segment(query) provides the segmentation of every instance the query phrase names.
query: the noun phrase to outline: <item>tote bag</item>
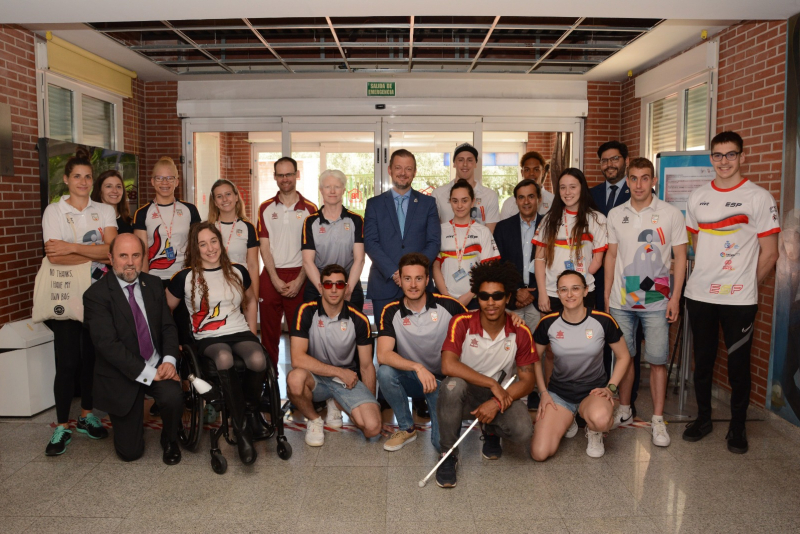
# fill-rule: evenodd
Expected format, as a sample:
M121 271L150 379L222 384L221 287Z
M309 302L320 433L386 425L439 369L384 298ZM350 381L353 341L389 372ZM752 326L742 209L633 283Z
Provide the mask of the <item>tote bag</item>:
M76 320L82 322L84 317L83 294L91 285L91 262L75 265L59 265L53 264L45 257L35 279L33 302L32 320L36 323L51 319L60 320Z

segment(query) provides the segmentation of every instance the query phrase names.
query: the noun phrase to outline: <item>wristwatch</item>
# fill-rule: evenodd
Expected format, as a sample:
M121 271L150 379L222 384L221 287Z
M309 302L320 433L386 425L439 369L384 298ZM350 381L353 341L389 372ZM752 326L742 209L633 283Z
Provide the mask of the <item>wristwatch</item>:
M613 395L616 395L618 392L618 387L614 384L610 383L605 387L610 390Z

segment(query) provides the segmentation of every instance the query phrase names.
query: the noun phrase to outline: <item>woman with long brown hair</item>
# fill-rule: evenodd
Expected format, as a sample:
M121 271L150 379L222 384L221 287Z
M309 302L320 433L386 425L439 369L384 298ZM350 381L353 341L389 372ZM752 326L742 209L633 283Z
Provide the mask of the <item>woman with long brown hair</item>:
M534 265L536 281L539 288L538 308L541 313L563 310L556 286L556 282L560 274L566 270L573 270L585 277L588 293L584 301L587 307L594 307L594 274L602 265L604 252L608 247L607 242L606 219L597 209L592 199L584 174L578 168L567 168L560 175L555 185L556 193L551 209L539 225L532 242L537 247Z
M88 151L82 147L66 162L63 180L70 194L61 197L59 201L48 206L43 215L42 224L45 252L49 261L57 265L78 265L90 263L92 282L100 279L107 269L109 244L117 235L114 211L110 206L92 201L91 197L93 169ZM75 390L76 376L80 374L81 400L81 413L75 429L93 439L101 439L108 436L108 432L92 412L93 404L92 394L94 365L94 349L87 331L79 320L58 320L52 319L44 322L53 331L56 362L56 374L54 382L54 393L56 405L57 425L46 450L48 457L63 454L72 437L69 422L70 409Z
M257 456L253 444L253 431L258 419L255 414L259 404L266 371L266 358L256 334L257 328L257 298L253 290L249 273L245 267L229 260L220 232L212 222L202 222L192 226L188 238L185 267L172 278L166 291L167 303L173 311L183 299L189 311L192 333L200 356L212 359L216 367L225 401L230 410L233 430L237 441L240 458L245 465L253 464ZM247 368L244 387L240 384L238 374L233 368L234 354L242 358Z
M125 188L122 176L118 171L113 169L102 172L96 180L91 194L91 198L94 202L107 204L113 207L115 211L118 234L127 233L133 233L132 218L129 207Z

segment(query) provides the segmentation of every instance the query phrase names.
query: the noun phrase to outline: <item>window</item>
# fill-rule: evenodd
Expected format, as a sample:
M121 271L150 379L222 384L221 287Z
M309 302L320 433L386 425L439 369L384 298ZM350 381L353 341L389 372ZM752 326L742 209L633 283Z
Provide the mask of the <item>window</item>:
M677 151L706 150L709 138L711 93L710 89L710 75L707 74L643 99L643 111L646 126L646 154L654 163L656 155L662 152Z
M47 73L46 104L47 113L46 117L45 136L49 138L115 150L121 150L121 129L122 99L101 90L82 85L71 80Z

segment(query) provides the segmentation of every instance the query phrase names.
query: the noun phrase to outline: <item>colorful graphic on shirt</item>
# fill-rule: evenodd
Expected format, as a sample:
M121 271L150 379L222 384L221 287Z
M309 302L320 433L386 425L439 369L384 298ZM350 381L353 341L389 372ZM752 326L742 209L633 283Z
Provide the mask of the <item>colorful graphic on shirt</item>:
M160 226L155 229L153 236L153 244L149 249L148 253L149 261L149 268L152 270L165 270L172 266L176 260L175 258L171 259L168 258L165 251L171 247L169 238L166 238L163 249L161 246L161 236L159 232Z
M217 330L225 325L227 321L227 316L217 320L220 314L220 305L219 301L211 311L208 301L203 298L200 308L196 313L192 314L192 318L193 332L195 333Z
M648 304L668 299L670 294L669 267L663 264L658 246L666 244L663 231L660 227L655 230L649 229L643 230L638 237L638 242L643 244L637 249L632 263L623 268L623 282L620 287L621 295L621 303L624 308L639 310L645 310Z
M749 224L749 217L745 214L740 214L727 217L715 222L698 222L699 231L715 235L729 235L737 232L745 225Z

